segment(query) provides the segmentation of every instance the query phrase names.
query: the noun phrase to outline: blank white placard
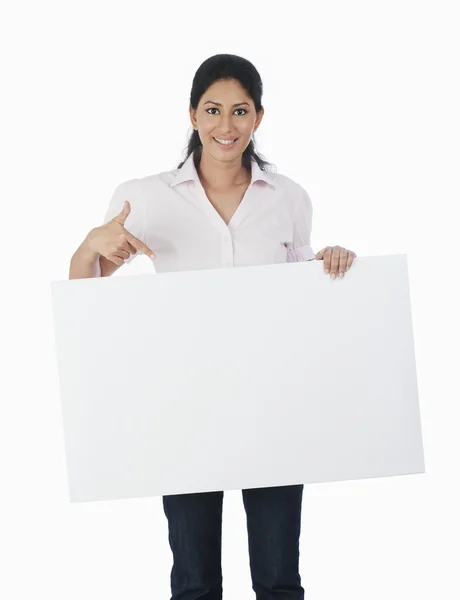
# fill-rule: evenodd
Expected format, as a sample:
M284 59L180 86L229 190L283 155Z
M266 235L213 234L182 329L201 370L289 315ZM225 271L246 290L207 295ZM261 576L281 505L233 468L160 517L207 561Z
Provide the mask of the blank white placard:
M76 502L346 480L425 472L421 431L406 255L358 257L343 279L330 280L320 261L51 282L51 290L70 500Z

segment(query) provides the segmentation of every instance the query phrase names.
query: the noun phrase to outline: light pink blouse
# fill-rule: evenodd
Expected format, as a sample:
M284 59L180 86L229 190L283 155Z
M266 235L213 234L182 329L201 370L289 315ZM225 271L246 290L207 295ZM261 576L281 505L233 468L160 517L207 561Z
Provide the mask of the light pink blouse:
M155 252L154 266L157 273L175 271L259 265L312 260L316 256L310 245L312 218L312 202L302 186L286 176L261 170L256 162L252 159L252 175L250 184L241 202L228 225L224 221L206 196L195 167L192 154L181 168L122 182L114 191L104 218L104 224L121 212L125 200L130 201L131 211L125 222L125 228L142 241ZM128 263L141 253L139 252L124 261Z

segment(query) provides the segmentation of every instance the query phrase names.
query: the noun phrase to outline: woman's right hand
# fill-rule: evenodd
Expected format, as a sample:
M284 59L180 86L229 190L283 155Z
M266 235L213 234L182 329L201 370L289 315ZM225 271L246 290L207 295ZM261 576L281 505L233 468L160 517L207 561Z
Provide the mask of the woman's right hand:
M138 250L145 254L151 258L155 258L155 253L141 241L130 233L124 226L125 221L130 213L131 209L129 202L125 201L122 212L117 215L109 222L90 231L85 241L85 245L92 253L96 253L104 257L115 264L120 265L132 254L136 254Z

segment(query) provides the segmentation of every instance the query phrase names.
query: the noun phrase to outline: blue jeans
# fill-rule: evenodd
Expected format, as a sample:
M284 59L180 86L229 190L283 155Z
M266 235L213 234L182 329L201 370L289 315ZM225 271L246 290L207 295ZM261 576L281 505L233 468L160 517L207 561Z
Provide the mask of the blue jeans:
M247 521L249 557L253 589L257 600L304 600L304 590L299 573L299 544L303 485L247 489L242 492ZM221 544L223 491L210 492L163 496L163 504L169 527L169 542L173 555L173 565L171 573L171 600L222 600Z

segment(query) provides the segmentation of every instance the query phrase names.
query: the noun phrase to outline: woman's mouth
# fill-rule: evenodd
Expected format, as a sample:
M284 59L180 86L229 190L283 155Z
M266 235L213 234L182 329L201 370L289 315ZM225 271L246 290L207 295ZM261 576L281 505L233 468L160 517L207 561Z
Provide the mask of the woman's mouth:
M213 140L216 141L217 144L223 148L229 148L233 147L236 142L239 138L235 138L235 139L231 141L221 140L218 139L213 137Z

